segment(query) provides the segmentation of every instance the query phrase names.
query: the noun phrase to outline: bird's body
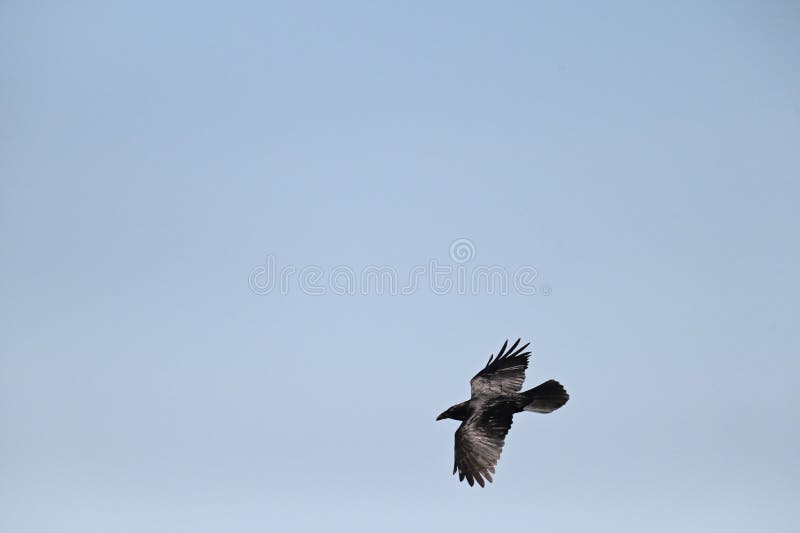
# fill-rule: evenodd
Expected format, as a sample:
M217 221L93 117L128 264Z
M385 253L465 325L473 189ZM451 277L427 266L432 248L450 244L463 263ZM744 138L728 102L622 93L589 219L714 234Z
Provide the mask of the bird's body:
M520 393L531 353L524 351L528 344L518 348L519 339L507 350L507 340L497 356L491 356L486 366L471 381L471 399L455 405L440 415L437 419L451 418L462 422L455 434L455 461L453 473L458 471L460 481L466 479L471 486L476 480L480 486L484 487L484 478L491 482L504 443L504 439L511 426L514 414L523 411L549 413L563 406L569 398L561 384L552 379L532 389Z

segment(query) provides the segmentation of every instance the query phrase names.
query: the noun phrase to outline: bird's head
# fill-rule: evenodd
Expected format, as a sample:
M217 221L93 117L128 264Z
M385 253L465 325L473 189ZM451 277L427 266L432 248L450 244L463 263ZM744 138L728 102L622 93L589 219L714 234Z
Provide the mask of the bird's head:
M468 401L453 406L449 408L438 416L435 420L452 419L459 420L461 421L466 420L468 412Z

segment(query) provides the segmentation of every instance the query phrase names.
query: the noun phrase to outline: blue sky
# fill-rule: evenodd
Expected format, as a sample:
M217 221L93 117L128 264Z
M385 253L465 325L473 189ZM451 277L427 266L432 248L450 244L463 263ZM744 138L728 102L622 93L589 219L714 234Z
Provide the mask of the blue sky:
M795 531L800 523L798 363L800 114L800 10L790 2L554 3L534 2L182 3L4 2L0 7L0 291L0 525L4 531L482 531L498 528L562 531ZM472 489L451 476L455 421L433 422L442 409L468 398L468 380L508 336L534 342L527 386L557 377L572 395L569 403L554 415L517 415L491 487ZM536 268L536 294L436 293L424 284L410 294L255 293L247 280L271 255L280 266L317 269L389 267L403 275L433 260L456 267L449 246L466 238L475 249L465 267Z

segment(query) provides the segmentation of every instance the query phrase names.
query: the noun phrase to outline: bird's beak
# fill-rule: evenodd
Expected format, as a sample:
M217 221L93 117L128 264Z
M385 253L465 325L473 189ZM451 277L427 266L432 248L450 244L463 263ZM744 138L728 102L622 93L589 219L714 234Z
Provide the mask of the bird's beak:
M447 413L443 413L439 415L438 415L436 419L438 421L446 418L445 414Z

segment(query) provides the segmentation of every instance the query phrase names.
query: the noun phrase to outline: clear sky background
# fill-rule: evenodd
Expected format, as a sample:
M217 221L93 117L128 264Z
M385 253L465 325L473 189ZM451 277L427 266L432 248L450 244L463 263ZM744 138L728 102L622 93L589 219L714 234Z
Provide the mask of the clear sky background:
M800 244L800 8L793 2L514 2L281 2L5 2L0 3L0 291L0 529L10 532L415 531L797 531L800 524L800 341L798 335ZM436 414L468 397L468 380L508 336L534 341L527 386L557 377L570 391L571 401L554 415L518 414L491 487L473 489L451 476L455 421L434 422ZM390 265L403 274L434 259L450 266L449 243L469 238L477 253L466 265L536 266L537 294L436 294L423 284L412 295L307 295L294 286L286 293L254 294L248 275L272 253L279 266L362 269L368 265Z

